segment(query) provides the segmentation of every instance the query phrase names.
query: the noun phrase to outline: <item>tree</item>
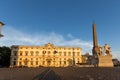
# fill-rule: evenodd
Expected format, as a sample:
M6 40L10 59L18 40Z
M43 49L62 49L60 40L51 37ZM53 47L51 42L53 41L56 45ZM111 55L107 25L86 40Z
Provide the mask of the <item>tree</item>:
M0 47L0 66L3 67L9 67L10 63L10 61L11 49L9 47L3 46L4 47Z

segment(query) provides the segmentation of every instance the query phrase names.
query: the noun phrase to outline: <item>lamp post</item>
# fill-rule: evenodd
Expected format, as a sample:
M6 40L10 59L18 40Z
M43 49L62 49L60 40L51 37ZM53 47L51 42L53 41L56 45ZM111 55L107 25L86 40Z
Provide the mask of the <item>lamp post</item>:
M4 36L1 34L1 32L2 26L6 24L2 23L4 22L0 22L0 38Z

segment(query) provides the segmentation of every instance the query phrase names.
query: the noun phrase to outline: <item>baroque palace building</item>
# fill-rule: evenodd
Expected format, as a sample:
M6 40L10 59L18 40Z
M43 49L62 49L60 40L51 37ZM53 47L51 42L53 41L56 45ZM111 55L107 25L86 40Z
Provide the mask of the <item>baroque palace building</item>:
M10 67L20 66L35 67L43 66L44 67L65 67L69 66L76 65L82 62L82 58L81 53L82 49L79 47L73 47L57 46L52 45L54 44L49 43L47 44L46 44L43 46L29 46L15 45L11 46L11 58Z

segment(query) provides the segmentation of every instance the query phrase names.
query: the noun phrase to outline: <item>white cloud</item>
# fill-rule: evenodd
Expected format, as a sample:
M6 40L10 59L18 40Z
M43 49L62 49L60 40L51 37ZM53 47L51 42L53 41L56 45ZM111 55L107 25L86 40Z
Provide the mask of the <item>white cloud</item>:
M75 37L73 36L71 36L73 35L69 33L67 36L72 39Z
M0 45L3 46L19 45L43 45L50 42L51 43L52 43L58 46L74 46L81 47L83 51L83 53L86 52L90 52L92 48L92 42L90 41L84 41L78 38L76 38L70 34L67 35L68 38L72 38L68 40L63 36L59 34L53 32L44 34L40 34L42 33L35 35L27 34L13 28L14 27L9 26L5 26L2 31L2 32L4 35L5 36L0 39Z

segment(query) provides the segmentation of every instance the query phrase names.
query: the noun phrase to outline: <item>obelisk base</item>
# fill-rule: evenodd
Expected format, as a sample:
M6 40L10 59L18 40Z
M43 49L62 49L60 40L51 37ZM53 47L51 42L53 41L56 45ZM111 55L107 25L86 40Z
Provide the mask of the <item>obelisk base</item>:
M98 66L101 67L113 67L112 56L113 55L105 55L103 56L104 55L98 57L99 62L98 60Z

